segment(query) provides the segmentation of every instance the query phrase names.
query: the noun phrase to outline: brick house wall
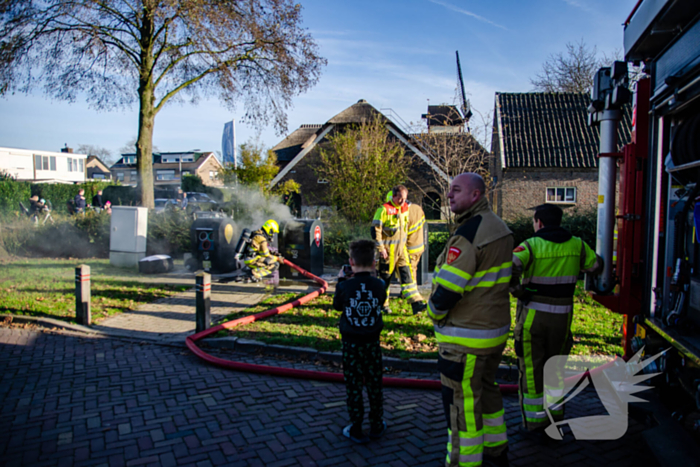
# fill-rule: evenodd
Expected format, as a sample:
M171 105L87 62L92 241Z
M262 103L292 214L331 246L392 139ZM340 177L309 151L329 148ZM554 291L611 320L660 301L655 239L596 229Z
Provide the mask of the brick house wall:
M498 214L507 220L513 220L519 217L532 217L532 212L527 209L547 202L546 195L547 188L556 187L576 187L576 203L556 203L563 207L567 206L574 207L579 210L588 210L595 209L597 205L598 185L598 174L597 169L574 170L568 169L509 169L506 175L502 177L497 190L498 194L496 208Z
M195 171L199 175L202 180L203 184L209 186L219 186L223 183L217 178L218 171L222 166L216 161L214 157L208 157L207 161Z

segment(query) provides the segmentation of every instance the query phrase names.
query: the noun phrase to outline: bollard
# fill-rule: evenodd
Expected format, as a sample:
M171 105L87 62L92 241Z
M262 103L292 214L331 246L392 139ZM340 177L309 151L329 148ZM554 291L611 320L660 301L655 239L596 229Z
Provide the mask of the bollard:
M81 265L75 268L75 277L76 313L76 320L79 324L86 325L91 325L91 308L90 304L91 300L90 281L90 266L86 265Z
M210 311L211 281L211 277L210 273L200 272L196 276L196 332L199 333L209 328L211 324Z

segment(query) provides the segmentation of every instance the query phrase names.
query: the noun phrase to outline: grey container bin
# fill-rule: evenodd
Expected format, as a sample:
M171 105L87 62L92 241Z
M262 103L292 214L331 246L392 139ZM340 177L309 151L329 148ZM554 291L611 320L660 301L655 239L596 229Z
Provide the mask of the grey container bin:
M313 219L300 219L287 222L280 226L279 245L280 254L293 263L317 276L321 276L323 272L324 257L323 252L324 243L323 226L320 221ZM280 278L293 279L300 279L304 277L289 266L282 265L280 269Z

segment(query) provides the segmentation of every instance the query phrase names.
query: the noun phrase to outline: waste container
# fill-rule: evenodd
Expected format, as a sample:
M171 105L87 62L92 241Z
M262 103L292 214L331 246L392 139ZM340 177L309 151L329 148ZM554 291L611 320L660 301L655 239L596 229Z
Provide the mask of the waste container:
M198 218L193 223L190 231L193 255L201 268L208 272L219 274L231 272L238 268L238 264L235 258L235 248L240 232L235 222L227 218Z
M323 227L320 221L313 219L298 219L283 223L280 228L279 243L279 251L286 259L317 276L321 276L323 272ZM295 270L283 264L280 270L280 277L288 279L299 279L303 277Z

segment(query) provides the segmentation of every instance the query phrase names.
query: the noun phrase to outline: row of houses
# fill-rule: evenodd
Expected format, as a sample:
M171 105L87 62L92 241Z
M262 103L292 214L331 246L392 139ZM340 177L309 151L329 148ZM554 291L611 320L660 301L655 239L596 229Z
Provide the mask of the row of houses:
M527 214L527 209L545 202L588 209L597 205L597 173L598 129L587 125L589 95L581 93L496 93L491 152L482 147L465 128L467 123L454 105L429 106L427 113L422 115L429 133L439 142L458 141L465 143L457 146L478 154L482 169L490 175L490 200L495 211L504 218L511 219ZM332 208L328 203L329 183L318 175L316 169L320 163L320 151L330 147L329 138L353 126L377 119L383 122L391 138L413 156L408 175L409 200L423 205L428 218L440 218L444 199L444 185L449 182L449 169L434 148L420 135L412 133L391 110L379 110L363 99L320 123L302 125L273 147L280 169L272 185L294 179L302 188L290 200L293 210L305 217L317 217L319 213ZM109 167L97 157L74 153L68 148L53 152L0 148L0 169L20 180L73 183L91 179L98 180L113 179L132 186L137 183L136 154L123 154L116 163ZM206 185L220 185L217 174L222 165L211 151L153 153L153 174L156 187L178 185L186 174L198 175ZM620 147L630 141L631 116L628 108L619 130L618 139Z
M21 181L31 181L37 183L81 183L91 180L117 180L123 184L135 186L138 182L136 160L136 154L123 154L117 162L110 166L104 163L98 156L74 153L72 149L67 147L58 152L0 147L0 170ZM190 151L186 152L153 153L153 174L156 187L180 184L184 175L198 175L206 185L215 186L220 185L217 175L222 166L213 152Z

